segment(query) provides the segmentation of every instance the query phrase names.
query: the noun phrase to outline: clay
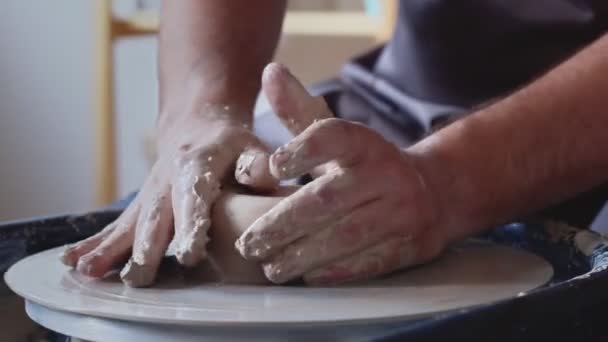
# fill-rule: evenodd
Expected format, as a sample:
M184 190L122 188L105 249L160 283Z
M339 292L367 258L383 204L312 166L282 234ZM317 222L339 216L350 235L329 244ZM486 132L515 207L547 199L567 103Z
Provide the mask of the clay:
M210 263L214 267L218 279L226 283L265 284L269 283L264 274L262 267L256 262L245 260L234 247L235 242L239 237L257 218L261 216L286 196L296 190L292 187L282 187L269 195L264 196L239 193L234 190L224 191L214 206L212 213L212 226L210 232L210 242L208 248Z
M277 180L272 176L269 170L269 161L268 163L269 154L265 151L259 148L249 147L241 154L236 163L235 178L240 184L247 186L253 186L257 189L269 191L273 191L277 188L278 184Z
M170 248L176 250L174 254L183 265L189 266L193 266L200 260L205 258L206 246L208 241L207 236L210 225L208 217L209 209L209 203L214 203L215 199L220 195L220 189L219 182L215 173L209 170L201 170L197 162L192 161L183 169L183 173L182 183L177 186L181 188L176 196L182 196L181 200L184 204L182 207L183 210L178 213L175 221L181 223L178 229L176 229L176 234L182 235L175 239L174 245ZM220 157L216 154L211 153L208 155L201 156L202 160L208 160L209 158ZM203 176L198 176L203 171Z

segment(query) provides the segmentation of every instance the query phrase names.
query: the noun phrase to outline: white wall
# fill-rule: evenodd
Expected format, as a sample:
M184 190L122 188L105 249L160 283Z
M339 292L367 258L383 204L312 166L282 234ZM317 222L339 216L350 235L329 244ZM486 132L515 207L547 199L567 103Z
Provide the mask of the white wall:
M1 0L0 5L0 220L69 211L79 211L91 207L92 190L91 97L89 85L91 81L90 1L60 0L49 1L27 0Z
M146 38L126 39L117 43L115 49L115 67L117 127L117 157L119 195L123 196L139 187L147 173L149 163L146 157L145 148L146 136L151 134L154 126L157 110L156 48L157 48L156 39L150 37Z
M0 220L29 217L68 212L79 212L93 208L94 168L92 92L92 20L93 2L77 0L2 0L0 14ZM115 50L118 164L120 193L123 195L138 187L148 168L143 151L143 136L151 130L156 112L156 46L154 38L127 39L117 42ZM122 0L116 2L119 13L131 8L132 1Z

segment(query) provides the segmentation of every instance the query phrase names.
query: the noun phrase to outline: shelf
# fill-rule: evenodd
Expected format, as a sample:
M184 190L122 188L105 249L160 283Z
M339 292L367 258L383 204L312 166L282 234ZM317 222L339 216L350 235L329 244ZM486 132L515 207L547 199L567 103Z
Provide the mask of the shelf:
M369 37L378 37L383 28L383 23L381 18L369 16L362 12L338 12L332 13L317 11L294 11L287 13L283 28L284 34L301 35L340 36ZM113 30L114 36L119 37L138 35L155 34L159 26L159 21L158 12L154 10L147 10L137 12L127 17L113 19Z

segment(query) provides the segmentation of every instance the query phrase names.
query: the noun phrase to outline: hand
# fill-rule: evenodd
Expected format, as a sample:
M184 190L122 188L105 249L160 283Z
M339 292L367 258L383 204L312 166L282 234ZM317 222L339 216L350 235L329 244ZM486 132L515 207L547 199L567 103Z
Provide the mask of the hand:
M292 195L283 200L252 224L237 241L236 247L245 258L262 261L267 278L276 283L282 283L301 277L309 284L333 284L379 276L402 268L429 261L440 253L447 240L439 225L439 213L433 193L427 186L424 177L417 168L418 158L400 150L377 133L361 125L334 118L323 102L310 96L302 86L280 65L273 64L266 68L263 79L263 88L272 106L286 126L297 136L290 142L276 151L270 158L270 172L279 179L288 179L315 171L316 178Z
M239 156L236 178L240 183L259 189L273 189L277 182L268 173L268 154L263 144L241 123L230 119L229 106L208 106L199 115L186 117L173 123L170 128L160 131L159 156L138 195L118 219L93 236L67 248L62 256L64 263L91 277L102 277L115 266L130 258L120 275L127 285L138 287L150 285L154 281L160 261L165 254L176 255L177 261L186 266L193 266L206 257L207 232L210 226L210 209L217 198L224 183L232 180L229 174Z

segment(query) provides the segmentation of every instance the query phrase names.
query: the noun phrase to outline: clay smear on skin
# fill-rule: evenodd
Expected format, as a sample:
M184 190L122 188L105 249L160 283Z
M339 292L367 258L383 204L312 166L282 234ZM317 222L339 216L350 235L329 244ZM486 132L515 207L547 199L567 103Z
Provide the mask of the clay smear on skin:
M211 171L205 172L202 177L196 174L198 162L194 160L187 163L183 169L182 184L176 185L185 188L183 202L185 210L181 212L183 224L188 227L182 227L181 232L190 227L193 227L185 236L179 237L175 255L187 265L191 265L205 255L205 247L208 241L207 232L210 225L209 214L209 209L203 198L208 198L211 202L220 194L219 185L215 180ZM131 286L143 286L148 285L152 282L155 275L156 265L148 265L145 259L145 252L149 250L151 239L156 247L157 243L153 239L154 232L148 230L158 226L163 202L167 199L161 195L155 199L150 211L145 220L144 226L146 230L142 235L142 239L138 242L140 246L124 268L121 273L124 282ZM213 156L203 158L207 160ZM206 190L210 194L205 194Z
M159 233L151 230L158 226L163 205L168 205L164 202L168 199L163 195L154 197L151 207L142 224L145 228L137 242L139 248L134 248L135 252L121 271L120 276L124 283L131 287L145 286L149 285L153 282L155 274L155 265L149 265L146 256L151 248L150 241L156 245L157 242L154 235Z
M165 205L166 197L161 195L154 198L152 204L143 224L144 229L141 234L141 238L136 242L139 246L133 249L138 252L131 257L135 263L142 265L146 264L145 256L150 249L150 240L155 240L154 237L155 232L151 230L158 226L163 205Z
M237 170L237 178L242 177L250 177L252 167L254 163L258 156L258 153L249 152L241 154L237 162L238 167Z
M298 167L297 162L301 162L306 159L307 164L315 162L311 157L306 144L298 144L295 146L291 142L289 144L279 148L270 158L270 172L276 177L282 179L290 178L299 176L296 172L296 168ZM276 160L282 158L287 158L279 162Z
M250 256L256 258L266 258L276 247L290 243L308 234L313 234L325 228L335 220L335 210L329 207L323 212L312 212L303 208L299 212L293 205L293 201L288 197L277 204L271 211L259 218L252 224L251 228L236 241L235 246L245 257ZM301 189L298 191L307 191L307 198L311 200L310 207L317 208L321 205L330 205L335 208L344 206L337 199L331 203L325 203L326 199L319 197L317 189L310 187ZM348 174L342 174L345 176L337 175L328 183L319 186L330 187L337 191L350 187L355 180ZM266 227L272 227L271 231ZM307 226L303 227L304 222Z
M339 222L335 224L311 235L305 237L299 241L308 240L314 241L306 244L307 249L304 249L297 244L288 246L281 254L270 263L264 265L264 272L269 279L276 283L282 283L293 279L305 272L320 266L319 261L327 259L329 255L334 254L336 251L329 250L327 246L331 237L335 234L335 227L341 223ZM310 264L310 261L317 259L317 263Z
M193 201L192 205L187 208L193 208L195 212L181 212L187 217L182 217L182 222L187 226L181 227L180 232L189 232L180 238L180 242L175 255L187 265L193 264L197 260L206 255L205 247L209 239L207 235L208 230L211 224L209 216L210 210L208 203L214 202L219 195L220 191L219 183L215 178L213 172L209 171L204 172L202 177L192 173L196 171L193 167L188 169L190 173L186 172L184 178L188 179L186 187L189 190L183 195L189 197L189 201ZM205 159L213 158L213 156L209 156Z

